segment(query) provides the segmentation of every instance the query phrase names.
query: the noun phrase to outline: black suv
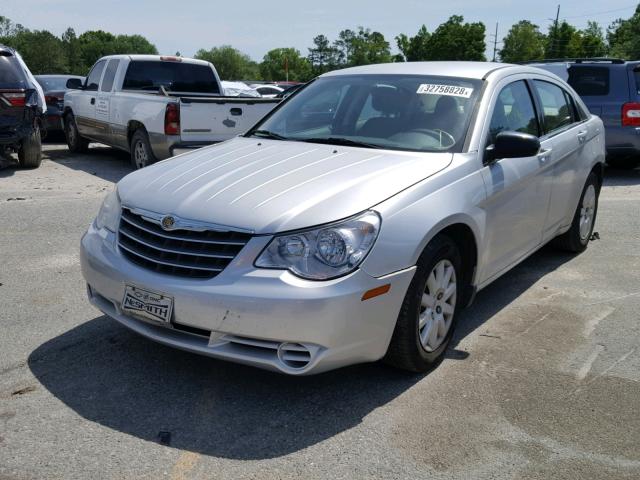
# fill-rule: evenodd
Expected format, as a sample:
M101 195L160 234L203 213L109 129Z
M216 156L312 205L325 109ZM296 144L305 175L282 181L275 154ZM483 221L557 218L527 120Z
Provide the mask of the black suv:
M40 127L42 108L41 94L31 74L22 60L12 48L0 45L0 154L17 152L20 166L24 168L37 168L41 162L41 144Z
M632 169L640 163L640 61L627 61L611 58L591 58L587 59L544 60L537 62L529 62L528 64L551 72L568 82L581 97L591 112L601 118L604 124L607 155L607 163L613 166Z

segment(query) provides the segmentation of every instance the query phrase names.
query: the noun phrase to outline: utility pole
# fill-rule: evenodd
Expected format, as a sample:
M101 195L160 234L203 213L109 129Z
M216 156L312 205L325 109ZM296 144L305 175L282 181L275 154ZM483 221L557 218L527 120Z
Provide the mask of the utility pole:
M551 51L552 55L551 56L552 58L556 58L556 55L557 49L556 49L558 33L558 25L560 8L560 4L558 4L557 8L557 12L554 24L554 32L552 41L551 45L552 47Z
M497 43L498 27L498 22L496 22L496 25L494 37L493 59L493 60L491 61L496 62Z

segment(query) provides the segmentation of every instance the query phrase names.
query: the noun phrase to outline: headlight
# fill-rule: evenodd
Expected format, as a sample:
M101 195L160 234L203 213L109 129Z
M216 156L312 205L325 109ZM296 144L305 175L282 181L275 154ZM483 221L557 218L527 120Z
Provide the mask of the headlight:
M256 267L265 268L286 269L303 278L318 280L324 280L344 275L354 270L364 259L372 247L380 228L380 216L375 212L369 211L358 216L336 224L319 227L315 229L291 233L286 235L276 236L258 258L255 263Z
M105 228L115 233L117 229L119 216L121 207L117 189L115 189L106 196L102 204L96 219L96 226L100 229Z

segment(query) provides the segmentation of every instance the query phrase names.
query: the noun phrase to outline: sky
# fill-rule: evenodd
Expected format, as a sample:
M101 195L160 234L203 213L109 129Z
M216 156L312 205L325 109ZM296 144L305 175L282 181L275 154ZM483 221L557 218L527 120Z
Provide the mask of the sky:
M440 1L396 0L382 2L358 0L325 0L310 3L299 0L282 2L261 0L211 1L121 0L96 2L91 0L0 0L0 14L33 30L47 29L58 36L70 26L79 34L87 30L101 29L118 34L141 34L154 43L161 54L174 54L177 50L184 56L192 56L199 49L229 44L259 61L269 49L293 46L306 55L314 37L322 33L332 41L342 29L363 26L382 32L396 52L394 37L400 33L415 34L423 23L431 31L454 14L463 15L466 21L481 21L487 26L487 57L492 58L494 25L498 22L498 40L502 39L512 24L522 19L528 19L539 25L544 33L555 16L559 0L540 0L521 2L498 0L467 1L457 0ZM628 0L609 0L605 2L570 0L560 2L560 17L580 28L585 27L588 20L595 20L605 28L617 18L629 18L638 4Z

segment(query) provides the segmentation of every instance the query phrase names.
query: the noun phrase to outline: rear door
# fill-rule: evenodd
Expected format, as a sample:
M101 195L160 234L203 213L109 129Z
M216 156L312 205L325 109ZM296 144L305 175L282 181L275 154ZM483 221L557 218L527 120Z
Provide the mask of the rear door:
M494 278L540 245L550 196L550 171L547 160L552 152L551 142L547 139L541 139L541 149L538 155L530 157L499 159L489 163L481 170L488 196L482 206L486 212L485 265L484 280ZM540 136L541 131L530 87L524 75L504 80L498 84L492 103L485 136L487 146L493 143L497 134L503 131L516 131Z
M111 124L110 123L110 106L115 77L120 61L119 59L110 59L106 65L103 77L97 94L95 108L96 130L97 139L103 141L108 144L113 144Z
M559 227L569 224L577 203L577 199L575 189L578 173L585 169L580 165L586 143L589 139L589 131L570 94L560 85L549 79L533 79L532 84L540 115L542 130L541 141L547 143L552 151L545 160L548 175L551 187L550 199L546 217L543 237L545 240L555 235Z
M76 123L81 134L93 138L97 138L100 134L101 130L96 125L96 101L100 82L107 60L99 60L93 67L86 79L84 89L76 95L74 95L74 114L76 118Z

